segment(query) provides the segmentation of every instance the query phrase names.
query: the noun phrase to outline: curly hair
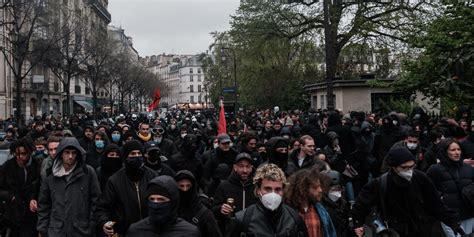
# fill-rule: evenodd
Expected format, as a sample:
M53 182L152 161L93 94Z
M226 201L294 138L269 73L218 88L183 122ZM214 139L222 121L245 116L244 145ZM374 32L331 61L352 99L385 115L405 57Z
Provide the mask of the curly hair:
M288 180L289 184L285 187L284 194L284 199L286 203L297 210L302 210L306 206L302 206L310 200L309 196L309 192L310 186L316 183L321 183L321 178L319 173L317 169L301 169L290 176Z
M257 197L256 192L261 186L262 180L265 179L273 181L282 182L284 187L286 184L286 177L284 173L277 165L270 163L268 163L258 168L253 179L253 183L255 186L254 192Z
M15 155L17 148L22 147L23 147L28 154L30 154L35 150L35 146L32 140L26 137L23 138L18 140L14 142L10 145L10 154Z

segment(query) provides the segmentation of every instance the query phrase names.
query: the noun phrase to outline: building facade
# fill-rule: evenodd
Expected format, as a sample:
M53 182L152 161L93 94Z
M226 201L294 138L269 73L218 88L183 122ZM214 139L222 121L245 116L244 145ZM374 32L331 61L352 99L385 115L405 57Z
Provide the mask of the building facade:
M205 88L205 75L202 69L202 65L199 59L199 55L169 55L163 54L161 55L148 57L142 60L143 62L148 63L148 69L157 74L165 87L161 89L162 93L161 102L162 106L187 106L190 108L205 108L208 106L209 98L207 88Z
M22 102L21 112L23 116L27 120L33 116L40 116L46 114L51 114L56 115L62 112L66 102L65 97L65 90L62 83L46 65L44 62L39 62L32 68L27 60L23 65L23 74L27 76L22 80L21 94L20 98ZM34 8L36 9L50 12L49 15L45 15L37 20L41 22L54 20L59 26L72 19L67 18L65 12L73 12L75 16L81 17L81 21L88 26L90 34L107 35L107 26L111 20L111 15L107 10L108 0L62 0L61 3L47 1L39 3L31 0L31 4L41 4L40 8ZM8 117L15 113L16 87L12 68L8 65L7 61L13 62L11 54L6 56L11 58L5 58L3 54L0 58L0 118ZM82 77L74 77L71 81L69 91L71 95L71 106L82 111L91 111L91 92ZM14 35L8 25L3 24L0 30L3 38L2 44L7 41L4 37L19 37ZM33 37L41 37L45 34L50 34L47 29L38 27L35 31ZM10 18L10 9L6 8L0 10L1 17L5 20ZM79 35L74 35L72 40L78 40ZM10 45L3 45L0 47L13 47ZM86 40L86 37L81 36L81 40ZM36 14L33 12L27 12L30 14ZM51 13L57 14L52 17Z

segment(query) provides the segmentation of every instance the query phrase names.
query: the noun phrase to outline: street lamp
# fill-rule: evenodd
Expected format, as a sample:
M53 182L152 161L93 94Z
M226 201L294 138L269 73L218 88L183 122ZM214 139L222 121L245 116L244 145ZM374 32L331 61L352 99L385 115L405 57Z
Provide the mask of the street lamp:
M225 50L228 50L232 52L233 60L233 65L234 83L234 116L236 115L237 99L237 71L236 58L236 54L234 49L227 47L222 47L221 49L221 53L222 61L225 61L226 59L225 54ZM221 94L222 92L222 81L221 83Z

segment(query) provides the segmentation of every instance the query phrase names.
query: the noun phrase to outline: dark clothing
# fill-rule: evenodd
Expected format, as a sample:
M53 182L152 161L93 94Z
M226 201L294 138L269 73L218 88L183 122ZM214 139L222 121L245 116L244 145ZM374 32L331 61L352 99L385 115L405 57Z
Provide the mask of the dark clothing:
M145 167L144 173L138 182L132 182L126 173L126 168L122 168L109 178L106 184L105 189L100 199L97 212L99 227L102 227L107 221L116 221L116 223L113 227L117 233L124 235L131 224L143 219L148 216L146 193L147 186L150 180L157 176L153 170Z
M399 127L391 125L392 124L388 124L381 127L377 132L375 136L374 149L376 156L377 162L375 166L377 167L374 170L374 175L377 176L382 166L383 160L387 153L394 144L402 139L402 135L400 131Z
M442 202L449 208L457 212L460 216L461 221L474 217L473 209L471 211L462 199L461 194L462 188L474 182L474 168L469 165L464 164L462 160L454 161L450 159L445 155L442 154L444 150L445 154L448 147L443 147L445 141L441 141L440 146L439 155L440 163L431 166L427 173L433 182L441 196Z
M169 139L165 138L164 137L159 145L161 155L165 156L166 157L171 157L179 152L175 144Z
M437 150L437 145L431 142L430 142L426 151L423 157L424 157L423 161L421 162L424 164L421 169L422 171L426 172L432 165L437 164L437 159L438 159L437 155L438 149Z
M180 171L181 170L188 170L192 172L197 181L198 185L200 184L200 181L203 176L202 174L203 170L203 166L202 161L197 157L196 153L190 154L184 151L182 151L171 157L172 158L168 161L168 165L176 172Z
M349 225L349 217L350 213L349 212L350 208L348 203L344 199L340 198L337 202L334 202L325 196L322 201L323 206L325 207L330 216L330 218L333 224L335 229L336 229L337 237L354 237L356 236L352 230Z
M237 213L235 219L235 227L232 231L231 237L240 237L243 232L250 237L272 237L276 236L299 237L307 237L308 235L306 227L303 220L295 210L285 204L281 204L279 208L273 212L268 210L259 202ZM247 227L243 226L244 217L251 218ZM252 215L245 215L246 212L252 213Z
M96 226L96 220L94 215L100 193L100 189L95 170L91 167L86 165L83 160L85 151L80 146L75 138L64 138L59 145L57 152L57 159L54 159L52 175L48 176L42 183L38 203L38 219L37 230L44 236L52 237L56 236L60 237L67 236L93 236ZM79 151L76 160L75 168L68 174L63 167L62 153L64 149L72 147Z
M164 227L157 228L149 222L149 217L142 220L131 225L127 233L126 237L154 237L158 236L163 237L200 237L201 235L198 228L195 226L180 218L177 218L176 222L172 225L168 225Z
M301 150L302 149L298 148L291 153L290 154L289 159L289 163L288 168L291 168L296 170L288 170L288 175L290 175L297 171L301 169L310 169L314 167L320 171L324 170L326 169L326 165L325 163L314 156L305 156L305 157L301 166L299 166L298 160L298 156Z
M18 164L15 157L14 157L3 164L0 168L0 201L5 204L4 216L13 226L27 228L35 230L36 222L36 215L30 211L29 206L30 200L35 199L38 192L40 176L40 164L35 160L30 157L30 163L25 168L18 166ZM14 196L15 200L12 200Z
M212 208L213 212L217 219L222 220L226 218L220 211L222 204L226 203L228 198L234 198L235 213L248 207L251 205L255 204L257 200L253 192L254 190L254 186L250 177L246 183L242 183L238 175L232 172L228 179L221 183L217 188Z
M189 179L192 183L192 188L186 191L179 190L180 196L180 201L178 211L178 217L182 218L188 222L198 227L202 235L202 236L217 237L221 237L222 234L218 226L215 218L213 213L205 206L201 202L198 196L196 185L196 181L194 177L190 172L186 170L182 170L174 177L178 181L184 179Z
M166 216L159 218L161 219L166 219L158 224L151 222L156 218L156 214L150 206L150 216L138 222L131 225L127 233L127 236L135 236L139 237L146 236L161 236L159 237L168 236L172 237L179 236L187 237L196 236L200 236L200 233L197 227L185 221L178 217L178 212L180 200L180 196L177 184L173 178L168 176L160 176L150 180L148 187L148 191L150 191L150 187L155 187L159 186L164 192L166 192L170 200L169 203L169 211ZM149 195L155 193L147 193Z
M219 148L217 148L212 151L209 159L206 163L204 167L204 178L209 181L218 165L222 163L227 164L229 168L233 167L234 162L235 158L238 154L238 152L232 148L228 151L227 152L223 151Z
M86 164L89 165L95 169L97 169L100 165L101 161L102 153L96 150L94 146L91 150L85 150L87 151L86 156Z
M34 129L27 133L29 134L25 135L30 138L32 141L36 141L39 138L44 138L46 140L48 137L49 131L45 128L44 128L39 132Z
M173 177L177 173L169 166L161 162L157 162L157 164L150 164L147 160L145 164L145 165L156 172L158 176L163 175L167 175Z
M383 197L386 209L386 212L382 214L385 221L387 221L389 226L395 230L402 236L432 237L432 227L436 221L441 221L445 223L449 226L454 226L457 221L454 213L445 208L432 181L422 172L415 169L413 176L410 182L402 178L391 170L387 175L386 193ZM369 183L361 190L353 207L353 216L355 223L355 227L362 226L372 207L377 206L379 210L383 210L380 206L380 196L381 190L380 179L376 179Z
M94 142L94 141L87 138L88 137L84 137L78 140L81 146L85 151L89 151L93 149L95 149Z

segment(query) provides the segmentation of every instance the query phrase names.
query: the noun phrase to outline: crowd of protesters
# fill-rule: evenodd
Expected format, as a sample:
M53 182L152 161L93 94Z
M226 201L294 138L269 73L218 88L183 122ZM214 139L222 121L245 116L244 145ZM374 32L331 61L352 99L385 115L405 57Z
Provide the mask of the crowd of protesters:
M217 134L219 121L213 111L171 111L152 114L134 113L96 121L80 115L66 119L49 116L32 118L26 126L17 126L11 118L1 122L0 149L8 149L11 157L0 166L0 236L24 237L35 236L200 236L206 237L237 236L349 237L358 236L460 236L472 233L474 226L474 160L474 129L469 108L462 106L456 116L441 118L430 117L419 107L409 114L398 113L376 114L361 112L342 113L338 111L281 111L277 106L271 110L241 111L227 119L226 133Z

